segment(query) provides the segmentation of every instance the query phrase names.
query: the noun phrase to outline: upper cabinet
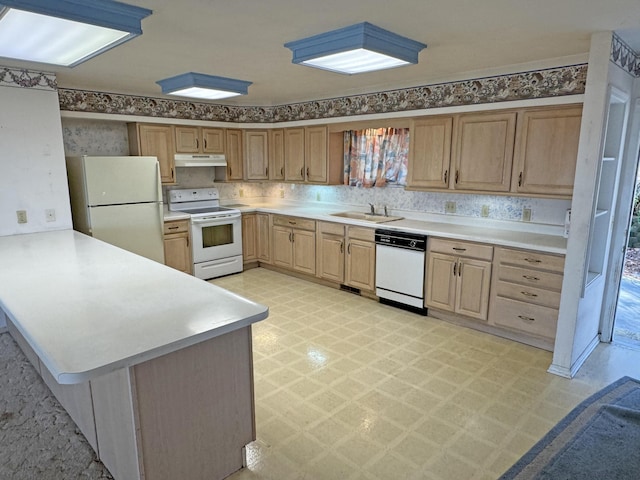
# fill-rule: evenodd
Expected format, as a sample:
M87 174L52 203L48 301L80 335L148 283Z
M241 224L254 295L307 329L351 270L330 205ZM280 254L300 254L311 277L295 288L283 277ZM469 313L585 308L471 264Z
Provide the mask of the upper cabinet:
M305 140L304 127L298 128L288 128L284 130L284 150L285 172L285 181L294 181L305 182L305 174L304 170L305 164Z
M453 190L463 192L478 192L568 198L572 195L582 111L580 106L563 107L543 107L527 109L459 114L448 116L438 116L414 119L411 124L411 139L407 188L412 189L422 189L436 191Z
M284 142L284 129L273 129L269 130L268 147L268 156L269 178L271 180L285 180L285 165Z
M327 153L328 147L327 126L305 127L305 147L304 151L305 155L305 178L307 182L314 183L320 183L324 184L328 183L328 160Z
M186 126L175 126L175 153L196 153L221 154L225 154L225 130L222 128L205 128Z
M514 167L511 185L514 192L521 193L537 193L564 196L572 196L580 130L582 111L581 107L566 108L529 110L521 112L518 122L515 144Z
M233 181L238 180L243 180L243 131L239 129L226 129L225 134L225 154L227 166L227 180Z
M409 187L436 189L447 189L449 185L450 153L453 117L434 117L426 119L414 120L411 125L410 145L407 183Z
M244 130L244 137L245 171L247 180L266 180L269 178L268 137L268 130Z
M171 184L175 183L174 140L174 127L170 125L152 124L128 123L128 130L129 146L131 155L146 156L154 156L158 158L160 170L161 180L162 184Z
M329 155L330 146L328 128L324 126L313 126L284 129L283 143L284 151L284 163L285 181L321 184L341 184L343 176L343 160L341 155Z
M452 165L453 175L450 176L449 182L453 189L480 191L508 192L510 188L514 141L516 124L516 112L492 113L463 114L456 117L454 123Z

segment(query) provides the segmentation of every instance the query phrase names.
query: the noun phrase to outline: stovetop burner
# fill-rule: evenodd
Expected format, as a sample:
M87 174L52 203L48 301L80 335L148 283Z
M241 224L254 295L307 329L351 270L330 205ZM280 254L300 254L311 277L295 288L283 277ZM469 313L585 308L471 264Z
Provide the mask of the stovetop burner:
M215 188L197 188L193 189L176 189L170 190L168 194L169 211L178 211L190 214L193 216L202 216L219 214L240 213L240 211L236 209L219 206L219 191Z

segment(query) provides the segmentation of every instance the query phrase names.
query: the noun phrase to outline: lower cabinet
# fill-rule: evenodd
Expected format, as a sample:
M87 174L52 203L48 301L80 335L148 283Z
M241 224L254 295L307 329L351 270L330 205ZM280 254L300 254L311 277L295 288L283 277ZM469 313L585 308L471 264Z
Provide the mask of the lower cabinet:
M271 262L271 215L266 213L256 213L256 220L257 257L260 262L270 264Z
M375 229L350 226L347 229L347 241L345 265L345 284L349 286L363 290L371 291L375 291Z
M273 265L291 269L297 271L308 274L315 275L316 271L316 222L312 220L294 217L288 217L276 215L273 219L272 239L273 243Z
M564 256L506 248L497 248L494 260L494 274L490 305L490 324L540 339L538 346L552 349L555 339L564 267Z
M318 222L317 229L318 230L316 254L317 260L317 276L324 279L342 284L345 277L345 225L327 222Z
M427 269L425 287L425 303L427 307L454 313L481 320L487 320L488 312L493 250L493 246L466 242L452 241L432 237L428 239Z
M189 220L175 220L164 222L164 241L165 265L166 265L191 275L193 263L191 251L191 245L189 225Z
M257 219L255 213L242 213L242 242L243 264L251 263L256 261L258 257L257 240Z

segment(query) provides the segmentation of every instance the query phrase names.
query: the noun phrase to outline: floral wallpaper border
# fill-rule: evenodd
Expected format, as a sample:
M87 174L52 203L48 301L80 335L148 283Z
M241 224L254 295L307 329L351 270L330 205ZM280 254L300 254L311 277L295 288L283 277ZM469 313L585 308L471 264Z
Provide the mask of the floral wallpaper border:
M640 54L637 53L619 37L613 33L613 37L611 53L611 61L635 77L640 77Z
M60 110L72 111L214 121L267 123L396 112L451 106L459 106L581 94L585 91L587 64L579 64L534 71L524 72L366 94L275 106L234 106L100 92L59 88Z
M25 69L20 69L5 67L0 67L0 86L6 86L57 91L57 79L56 75L52 73L32 71Z

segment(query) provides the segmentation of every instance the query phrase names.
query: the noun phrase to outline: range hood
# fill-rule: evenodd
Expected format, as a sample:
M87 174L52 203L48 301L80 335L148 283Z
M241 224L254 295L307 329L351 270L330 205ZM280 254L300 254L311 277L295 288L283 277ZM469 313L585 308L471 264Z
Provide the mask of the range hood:
M175 162L175 167L216 167L220 166L225 167L227 166L225 155L221 154L176 154L174 158Z

